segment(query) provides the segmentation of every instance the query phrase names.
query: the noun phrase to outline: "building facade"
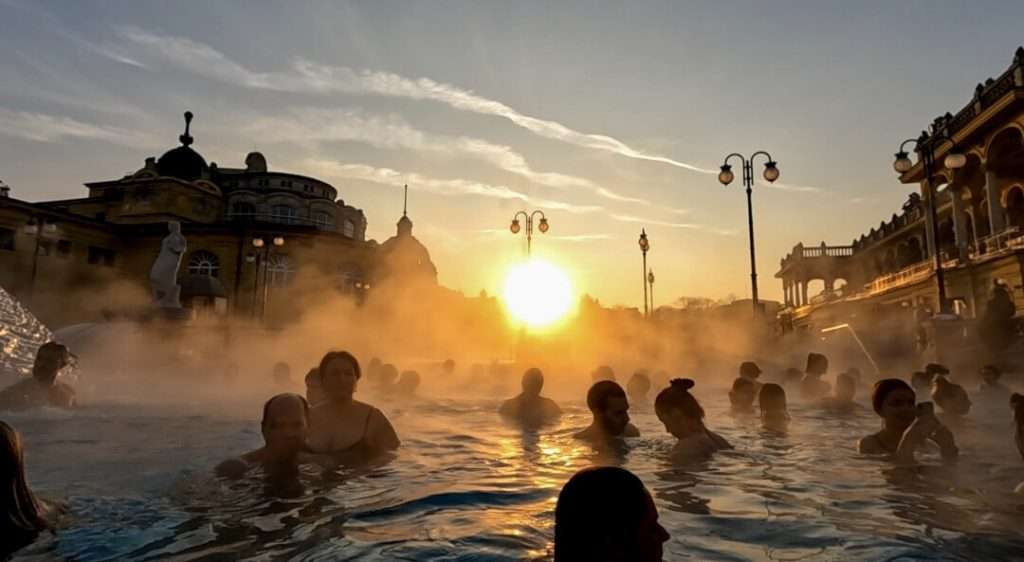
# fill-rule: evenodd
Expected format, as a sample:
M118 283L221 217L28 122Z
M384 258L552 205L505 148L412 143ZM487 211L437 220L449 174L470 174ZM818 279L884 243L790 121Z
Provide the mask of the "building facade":
M784 330L819 328L871 310L938 311L935 253L942 259L947 295L963 318L980 318L995 282L1004 283L1018 300L1024 295L1024 139L1024 48L1018 48L1007 71L977 86L969 103L955 114L948 113L936 119L918 141L925 146L934 145L936 159L931 186L924 172L920 151L916 163L898 176L901 183L918 187L898 212L847 245L799 244L782 259L776 277L783 282L785 307L779 317ZM954 148L951 143L929 142L944 136L951 138L957 152L966 155L966 165L953 170L943 160ZM937 239L933 236L932 219L927 200L936 191ZM807 287L818 280L823 288L817 295Z
M178 272L184 306L224 313L284 319L299 311L288 311L296 291L333 290L361 300L386 274L382 263L392 259L393 240L381 245L365 238L367 219L362 211L339 198L336 187L313 177L269 170L266 158L256 151L245 156L243 168L220 167L192 149L191 113L186 113L186 128L179 145L157 158L147 158L141 169L120 179L87 183L87 197L33 203L17 199L6 188L0 195L0 284L52 327L95 319L105 313L141 306L148 302L149 272L171 221L178 221L189 245ZM404 270L436 282L436 270L425 247L412 237L412 222L404 215L394 239L415 241L417 267Z

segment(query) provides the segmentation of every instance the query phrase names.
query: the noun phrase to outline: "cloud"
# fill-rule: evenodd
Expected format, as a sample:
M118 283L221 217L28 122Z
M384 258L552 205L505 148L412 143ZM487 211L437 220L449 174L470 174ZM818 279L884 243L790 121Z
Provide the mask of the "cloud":
M609 240L614 238L613 236L606 234L581 234L577 235L552 236L552 239L573 242L581 242L605 240Z
M446 196L463 195L472 195L507 200L518 200L549 209L555 209L577 214L591 213L604 210L601 206L585 205L578 205L566 202L536 198L509 188L466 179L441 179L424 176L416 173L404 173L388 168L380 168L362 164L344 164L331 160L307 159L302 162L302 166L314 169L320 175L365 181L398 187L408 184L415 189L419 189Z
M147 144L138 134L114 127L95 125L64 116L18 111L0 108L0 134L3 134L37 142L55 142L68 138L100 140L130 146L136 146L141 143Z
M623 222L660 226L671 228L699 230L725 236L731 236L735 234L735 231L730 229L721 229L696 223L680 223L653 219L629 215L611 214L611 218L618 221Z
M157 34L135 27L123 27L116 32L120 38L145 49L171 63L196 74L224 82L255 88L289 92L323 94L338 92L354 94L370 94L409 99L434 101L462 111L501 117L540 136L574 145L608 152L635 159L657 162L705 174L718 174L718 169L708 169L634 148L611 136L579 132L556 121L525 115L499 101L489 99L464 89L427 78L412 79L391 73L320 64L300 58L293 61L289 72L259 72L248 69L208 45L185 38Z

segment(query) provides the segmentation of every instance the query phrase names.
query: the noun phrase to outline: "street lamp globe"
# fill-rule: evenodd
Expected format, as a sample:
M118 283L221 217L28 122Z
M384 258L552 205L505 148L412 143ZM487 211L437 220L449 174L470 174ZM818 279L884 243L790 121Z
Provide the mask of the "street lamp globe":
M734 179L734 175L731 169L731 165L726 164L721 166L721 170L718 176L718 178L721 184L726 186L730 184Z
M907 152L901 151L895 154L896 161L895 159L893 166L895 171L902 174L908 171L913 167L913 163L909 158Z
M778 179L780 172L775 161L768 161L765 165L765 169L763 173L764 179L770 183L772 183Z
M945 158L944 163L947 168L952 169L959 169L964 167L967 162L967 156L958 152L950 152Z
M652 284L655 282L655 277L653 272L653 268L649 271L648 276L647 278L649 283Z
M549 226L548 222L546 218L542 217L539 223L538 227L541 233L545 233L549 230Z
M264 240L261 238L254 238L252 241L252 245L257 248L262 248L264 245Z
M649 242L645 230L642 230L638 243L640 248L642 252L646 253L649 249Z
M273 240L273 245L279 247L284 245L285 241L283 237L274 237Z
M519 219L514 219L510 225L510 229L511 233L516 234L520 232L520 224L518 220Z

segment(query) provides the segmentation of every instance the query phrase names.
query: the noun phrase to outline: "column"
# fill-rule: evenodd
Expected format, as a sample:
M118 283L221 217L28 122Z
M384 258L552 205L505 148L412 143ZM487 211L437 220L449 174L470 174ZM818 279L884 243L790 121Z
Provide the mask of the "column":
M948 190L952 203L952 214L955 237L955 243L957 248L960 261L966 261L968 257L968 240L966 227L964 217L964 207L960 187L949 186Z
M932 195L930 191L930 187L924 179L921 183L924 203L924 213L926 221L925 225L926 241L926 257L934 259L935 254L934 226L931 213L929 210L929 199Z
M808 286L808 281L802 281L800 285L801 289L801 301L803 306L807 305L809 301L808 300L807 292Z
M1005 213L1001 200L1001 193L998 184L998 179L995 172L985 169L985 184L986 196L988 204L988 212L990 223L990 235L996 235L1002 233L1006 228Z
M834 284L835 280L832 278L826 278L824 281L825 290L827 294L834 292Z
M788 280L784 279L783 278L784 300L784 305L787 307L791 307L792 305L790 297L790 284Z

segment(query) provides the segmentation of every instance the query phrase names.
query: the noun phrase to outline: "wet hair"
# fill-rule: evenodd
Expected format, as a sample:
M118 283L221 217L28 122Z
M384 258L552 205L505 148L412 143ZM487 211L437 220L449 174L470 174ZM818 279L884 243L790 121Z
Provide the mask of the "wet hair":
M304 379L306 385L315 384L319 384L319 367L314 367L308 371Z
M828 360L825 355L817 353L809 353L807 357L806 369L804 370L808 373L821 374L828 370Z
M648 376L642 371L638 371L632 375L627 384L627 390L636 390L645 395L650 389L652 385Z
M758 400L762 413L769 411L787 410L786 394L783 387L774 383L765 383L759 391Z
M912 387L904 381L900 379L889 378L881 380L875 383L872 394L872 407L877 414L881 415L884 402L888 395L894 391L901 390L906 390L916 395Z
M946 408L944 404L948 404L951 401L961 396L965 396L966 392L963 387L955 383L949 381L943 377L936 377L931 390L931 396L934 402L945 410Z
M330 351L323 357L317 369L321 379L326 371L326 367L333 361L337 359L342 359L349 362L352 366L357 380L361 378L362 375L360 366L358 360L350 353L346 351Z
M304 396L292 393L282 393L274 396L265 402L261 421L261 431L265 434L270 423L269 415L270 409L276 400L288 398L294 398L301 401L305 418L308 424L310 415L308 402Z
M733 393L746 390L754 390L754 385L753 381L742 377L738 377L733 382L731 390Z
M0 559L5 559L17 550L33 541L43 531L52 528L43 515L43 508L28 486L24 462L24 453L20 436L17 431L4 422L0 420L0 537L4 537L0 544Z
M73 356L65 345L52 341L47 341L40 346L37 351L32 371L33 377L43 382L52 382L55 378L59 370L70 364ZM55 353L61 355L60 365L55 372L40 372L37 368L38 361L40 357L46 354L52 354Z
M635 555L638 532L651 506L648 499L648 494L641 480L628 470L618 467L604 466L583 469L570 478L559 494L555 510L554 541L554 562L586 562L602 559L608 540L620 544L627 553Z
M692 379L676 379L670 380L670 385L659 393L655 400L655 413L666 413L671 410L680 410L688 417L699 419L704 419L705 413L697 399L688 391L696 385Z
M604 380L596 382L592 385L587 394L587 405L590 410L595 413L604 411L607 407L609 399L614 398L626 398L626 393L619 384L613 381Z
M997 379L1002 377L1002 372L1000 368L995 365L990 364L986 364L980 369L980 373L983 375L987 372L992 373Z

